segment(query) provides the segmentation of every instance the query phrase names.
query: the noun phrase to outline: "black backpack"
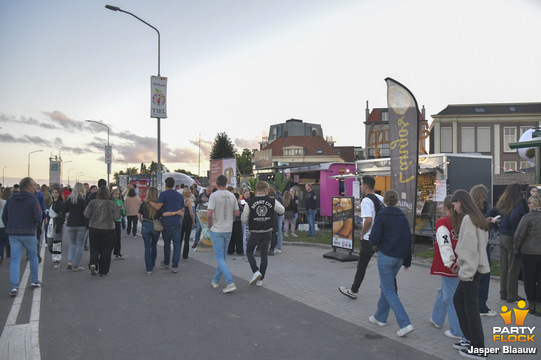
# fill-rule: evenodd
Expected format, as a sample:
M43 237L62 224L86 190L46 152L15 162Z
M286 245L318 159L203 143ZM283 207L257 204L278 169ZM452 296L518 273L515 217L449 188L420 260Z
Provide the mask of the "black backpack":
M379 199L375 194L369 194L365 196L368 197L374 204L376 217L381 211L385 206Z

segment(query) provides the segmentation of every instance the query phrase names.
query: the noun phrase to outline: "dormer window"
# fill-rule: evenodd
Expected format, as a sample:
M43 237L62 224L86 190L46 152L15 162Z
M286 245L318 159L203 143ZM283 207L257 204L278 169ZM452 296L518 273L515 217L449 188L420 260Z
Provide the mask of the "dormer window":
M283 155L286 156L304 156L305 154L304 148L300 147L290 146L286 148L283 148Z

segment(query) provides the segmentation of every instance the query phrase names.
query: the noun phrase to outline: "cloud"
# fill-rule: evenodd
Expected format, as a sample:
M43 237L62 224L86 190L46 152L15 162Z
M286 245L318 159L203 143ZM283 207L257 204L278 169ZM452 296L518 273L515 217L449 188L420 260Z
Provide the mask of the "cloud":
M20 125L27 125L36 126L48 129L60 129L60 127L54 124L46 123L30 117L30 118L22 116L21 115L18 119L12 116L8 116L4 114L0 114L0 122L9 123L14 123Z
M31 144L42 145L47 147L51 147L53 143L49 141L37 136L33 136L25 135L21 137L15 137L10 134L0 134L0 142L5 143L26 143Z
M66 115L60 111L56 111L50 112L42 111L43 114L48 117L48 119L58 126L63 129L71 132L84 130L87 128L84 121L78 121L70 118Z
M254 149L259 149L260 147L259 143L262 139L255 137L251 139L243 139L235 138L234 143L238 148L242 149L242 150L246 148L251 150Z

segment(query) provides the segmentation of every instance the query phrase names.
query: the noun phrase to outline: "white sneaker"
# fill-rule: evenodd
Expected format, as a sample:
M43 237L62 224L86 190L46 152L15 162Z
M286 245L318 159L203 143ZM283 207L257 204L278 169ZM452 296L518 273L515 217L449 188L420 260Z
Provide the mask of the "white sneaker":
M232 284L228 284L223 290L224 293L229 293L237 290L237 289L234 283L230 283Z
M452 330L447 330L444 332L445 336L456 339L462 339L462 337L460 336L455 335L450 331Z
M220 284L216 283L212 280L211 282L211 286L214 288L218 288L220 286L218 285Z
M388 324L378 321L374 316L370 316L369 319L369 321L376 324L380 326L384 326Z
M397 331L397 335L400 337L402 337L410 333L415 330L411 324Z
M438 325L437 325L432 318L431 316L430 321L430 323L434 325L435 327L439 329L439 328L443 327Z
M261 279L262 275L259 271L256 271L253 275L249 283L249 285L252 285L256 284L257 281Z
M278 249L276 249L275 252L275 254L280 253L282 253L282 250Z
M263 286L263 280L259 280L256 282L256 286L261 287Z

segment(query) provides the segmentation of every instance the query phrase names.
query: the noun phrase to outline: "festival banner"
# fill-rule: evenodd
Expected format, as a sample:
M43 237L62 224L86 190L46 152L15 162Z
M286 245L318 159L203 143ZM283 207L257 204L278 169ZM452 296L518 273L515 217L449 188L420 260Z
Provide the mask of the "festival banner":
M333 204L332 217L333 224L332 239L332 244L333 248L341 248L349 250L353 250L354 246L354 197L332 197Z
M166 100L167 94L167 77L151 76L151 118L167 118Z
M417 102L414 96L405 86L390 78L386 78L388 105L390 150L391 164L391 187L398 192L398 207L404 211L410 223L411 228L414 229L415 223L416 204L417 196L417 184L419 124L419 112Z
M218 175L225 175L228 180L226 186L232 186L236 188L236 158L227 158L229 159L210 160L210 171L209 182L211 187L217 187L216 182Z

